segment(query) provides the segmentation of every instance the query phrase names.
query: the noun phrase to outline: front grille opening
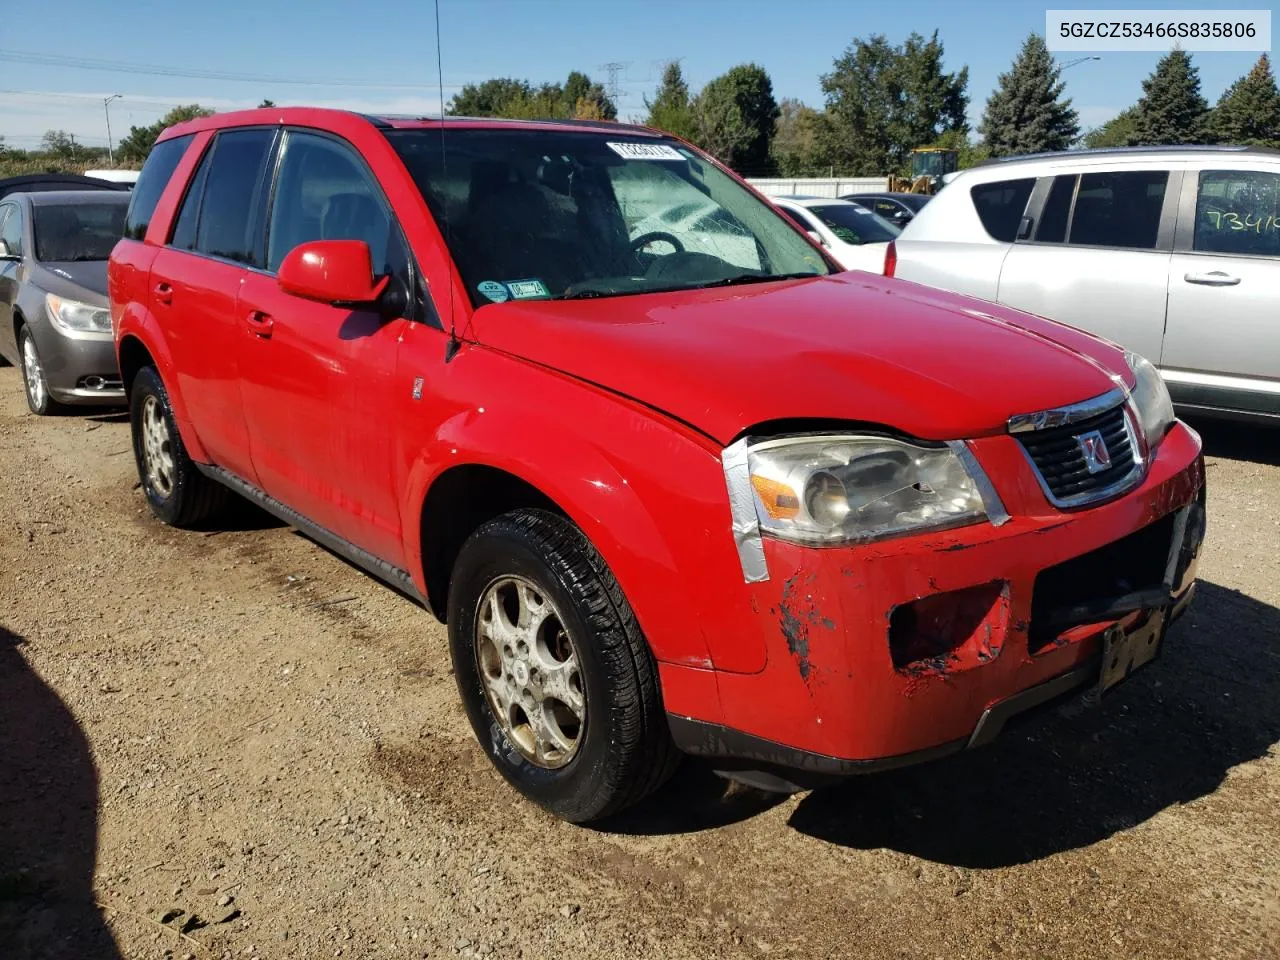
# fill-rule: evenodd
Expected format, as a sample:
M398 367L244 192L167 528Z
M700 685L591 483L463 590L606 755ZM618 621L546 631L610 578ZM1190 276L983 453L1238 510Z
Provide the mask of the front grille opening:
M1058 501L1071 501L1075 498L1089 499L1089 494L1106 490L1124 480L1133 470L1137 460L1126 422L1124 409L1122 405L1095 416L1069 425L1019 434L1018 438L1033 462L1047 488ZM1111 464L1099 472L1090 472L1079 437L1095 431L1102 436Z
M1004 611L1007 584L1002 581L932 595L895 607L890 618L889 643L894 669L903 670L917 664L955 655L961 648L972 644L975 660L983 662L996 658L1001 647L1005 630Z
M1170 515L1119 540L1041 571L1034 582L1029 639L1032 654L1041 650L1057 639L1061 631L1055 625L1055 615L1069 608L1119 597L1129 593L1160 587L1163 582L1172 540L1175 514Z

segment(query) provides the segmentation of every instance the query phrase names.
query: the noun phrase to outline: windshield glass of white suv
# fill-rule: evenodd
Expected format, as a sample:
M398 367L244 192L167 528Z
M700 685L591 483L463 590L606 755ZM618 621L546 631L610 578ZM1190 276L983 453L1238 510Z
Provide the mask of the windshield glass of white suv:
M476 306L513 299L582 298L688 289L831 272L814 247L767 205L695 151L676 141L630 136L624 128L613 134L460 128L440 129L387 131L388 139L403 159L435 217Z
M859 245L869 243L887 242L894 239L901 231L886 220L873 212L851 204L833 204L807 207L808 212L814 215L844 243Z

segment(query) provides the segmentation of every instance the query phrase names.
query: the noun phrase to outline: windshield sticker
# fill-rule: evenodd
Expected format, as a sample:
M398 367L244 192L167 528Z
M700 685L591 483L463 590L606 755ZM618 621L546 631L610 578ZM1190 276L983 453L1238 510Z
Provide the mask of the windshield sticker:
M506 286L500 282L492 281L482 281L477 286L477 290L485 297L492 302L499 303L504 302L509 299L510 295Z
M625 159L636 160L684 161L685 159L678 151L669 145L619 142L607 142L607 146Z
M547 288L540 279L526 279L507 282L506 286L509 290L512 298L517 300L546 298L550 296Z

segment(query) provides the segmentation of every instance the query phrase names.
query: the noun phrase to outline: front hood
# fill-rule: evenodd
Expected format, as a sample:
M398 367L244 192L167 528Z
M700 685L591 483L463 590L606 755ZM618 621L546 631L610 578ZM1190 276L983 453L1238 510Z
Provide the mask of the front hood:
M103 260L90 261L44 262L35 266L32 279L40 288L60 296L104 308L108 306L107 291L107 261Z
M1110 371L1127 371L1120 348L1071 328L986 302L864 273L847 273L821 278L706 290L577 301L513 301L479 307L471 324L478 342L594 383L670 414L726 445L750 427L772 420L846 420L889 426L922 439L944 440L976 437L1003 431L1008 417L1085 400L1115 387Z

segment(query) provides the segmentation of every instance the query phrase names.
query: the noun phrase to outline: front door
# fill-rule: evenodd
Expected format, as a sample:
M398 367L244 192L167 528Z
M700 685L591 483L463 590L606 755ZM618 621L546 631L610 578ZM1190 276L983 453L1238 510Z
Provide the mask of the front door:
M286 254L301 243L322 239L358 239L369 243L376 274L394 274L409 287L408 253L402 234L369 170L348 144L318 133L290 131L286 134L269 222L266 273L251 272L242 287L236 312L242 326L240 382L254 466L263 490L318 525L387 562L404 566L401 520L393 470L397 426L390 411L404 406L392 402L402 325L410 321L308 301L282 292L273 276Z
M22 270L22 252L23 222L21 209L16 202L0 204L0 238L5 244L4 259L0 259L0 354L16 365L21 362L16 345L14 323L14 308L19 290Z
M1194 208L1188 198L1182 209L1195 212L1179 230L1168 284L1168 321L1161 367L1175 401L1184 404L1280 415L1280 174L1270 170L1236 170L1203 170L1188 176L1187 191L1195 190Z

